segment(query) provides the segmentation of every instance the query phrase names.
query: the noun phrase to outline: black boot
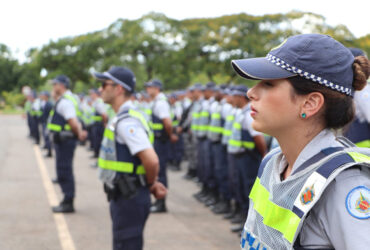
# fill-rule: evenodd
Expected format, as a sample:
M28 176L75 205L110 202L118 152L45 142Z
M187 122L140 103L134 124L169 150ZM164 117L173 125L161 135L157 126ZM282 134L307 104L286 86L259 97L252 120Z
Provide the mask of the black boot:
M245 215L244 211L241 211L235 215L234 218L233 218L229 221L233 224L240 224L245 222L246 218L246 213Z
M74 212L73 199L64 199L60 204L60 205L52 207L52 211L55 213L72 213Z
M193 194L194 199L195 197L199 202L200 200L200 198L206 195L207 195L208 191L208 190L204 185L201 190L195 194Z
M167 212L166 204L165 203L165 199L159 199L151 206L150 211L152 213L162 213Z
M231 231L235 233L239 233L243 230L244 224L239 224L232 226L230 229Z
M211 197L207 199L204 203L206 206L211 207L209 206L214 206L219 200L219 196L217 191L216 190L212 190L210 196Z
M229 219L230 220L236 216L240 211L240 207L238 203L235 203L235 205L233 209L232 208L230 212L225 214L223 218L225 219Z
M52 151L51 150L47 150L49 151L43 156L47 158L51 158L52 156Z
M220 201L217 206L216 206L211 210L216 214L225 214L230 213L231 210L230 201L225 199L222 197Z

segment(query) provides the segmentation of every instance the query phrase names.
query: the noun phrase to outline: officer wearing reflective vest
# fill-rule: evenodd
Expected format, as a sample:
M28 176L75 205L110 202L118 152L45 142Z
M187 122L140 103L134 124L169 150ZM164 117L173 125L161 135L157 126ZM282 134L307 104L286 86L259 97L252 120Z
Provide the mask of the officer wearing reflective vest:
M215 180L212 169L213 163L211 148L211 141L207 137L209 126L211 120L210 111L211 106L214 101L214 95L215 83L209 82L204 86L203 93L203 99L201 102L201 109L199 113L197 132L198 156L198 167L197 165L198 177L204 189L205 189L206 193L200 197L197 197L198 200L206 204L211 202L211 200L213 204L217 195L216 191L217 191Z
M53 104L49 101L50 94L46 91L44 91L40 93L41 105L41 110L42 112L40 118L40 122L42 126L42 130L44 142L44 146L43 148L47 150L46 157L52 157L52 147L47 127L48 118L50 113L53 108Z
M94 150L94 158L98 157L105 126L108 120L107 111L106 107L103 101L100 97L99 95L99 91L96 89L92 89L88 92L90 92L90 97L92 101L92 105L93 113L92 117L93 123L91 127L92 139L92 146Z
M196 85L188 87L187 96L187 100L185 101L188 105L184 111L181 119L178 128L177 127L178 132L183 134L185 142L185 150L187 155L188 163L188 169L186 174L183 178L190 179L196 178L197 174L197 156L196 137L195 133L196 133L198 114L200 106L198 99L201 97L202 93L200 90L196 90ZM199 85L201 89L201 85L199 84Z
M236 85L232 93L234 105L240 110L235 116L231 134L228 144L228 152L232 159L232 182L234 185L235 195L235 199L241 208L240 212L234 217L233 221L236 225L230 229L234 232L238 232L242 231L243 227L249 207L249 199L248 197L252 186L257 175L258 167L262 158L265 154L267 149L265 142L264 137L261 133L254 130L251 125L252 121L250 114L250 108L248 104L249 101L246 95L248 88L243 85Z
M170 107L166 97L161 91L163 89L163 85L161 81L157 80L152 80L145 84L146 91L153 100L152 109L152 124L155 138L154 141L154 148L159 158L160 163L159 176L159 180L164 186L168 187L167 176L167 152L169 145L170 141L173 143L177 141L178 137L173 133L172 124L170 113ZM157 199L151 208L151 212L166 212L167 210L165 202L165 198L161 199Z
M251 115L254 119L252 125L254 129L275 137L281 147L271 151L262 161L258 174L250 195L250 208L240 242L242 249L369 249L370 235L370 153L369 149L357 147L348 140L337 136L335 129L341 129L351 121L354 115L353 95L355 90L363 89L370 74L369 60L362 56L354 57L349 50L340 43L329 36L318 34L304 34L290 37L280 45L269 52L266 57L234 60L231 65L239 75L247 79L260 80L248 93L248 97L251 101Z
M40 118L42 114L41 105L41 101L37 96L36 92L34 90L32 94L33 95L33 99L30 112L31 122L31 134L32 134L35 141L35 144L39 144L40 140Z
M110 119L105 130L98 161L99 171L99 178L103 181L105 190L110 204L110 212L113 225L113 249L143 249L143 232L145 224L149 214L150 206L150 193L152 193L158 198L164 197L166 193L166 189L161 183L157 182L157 178L159 167L159 162L158 157L151 144L153 137L152 131L143 115L134 105L130 99L135 87L136 82L134 74L130 69L123 67L112 67L110 70L102 73L94 73L94 76L102 82L101 95L104 102L111 105L117 115L112 119Z
M168 96L168 100L170 105L170 114L172 123L173 133L174 133L178 136L178 140L168 148L167 156L168 158L168 167L173 170L175 171L179 171L180 170L180 166L182 155L183 145L183 141L181 133L177 133L177 129L182 113L182 109L181 105L178 101L178 97L176 93L172 93Z
M220 201L219 184L220 186L218 175L217 175L223 166L222 159L220 158L221 146L220 141L223 128L221 122L221 106L220 102L222 98L222 89L217 86L214 89L214 101L210 104L209 111L210 115L208 129L207 134L207 138L210 142L210 153L209 155L211 159L209 166L208 182L208 186L212 191L213 195L205 202L205 205L211 207L211 209Z
M29 137L32 137L32 129L31 112L33 97L31 91L30 93L26 93L26 101L24 105L24 109L25 113L23 117L26 118L27 124L29 131Z
M60 212L65 213L74 212L73 202L75 195L75 185L73 173L73 158L77 139L83 140L87 137L87 132L83 130L81 125L78 120L77 116L78 104L76 98L69 89L70 81L68 77L64 75L60 75L52 80L53 90L55 96L56 102L53 109L50 114L50 120L47 126L52 135L56 156L56 166L57 180L62 190L64 197L58 206L53 207L52 211L56 213Z
M224 127L226 122L226 118L231 112L232 108L231 104L228 103L226 98L228 90L225 85L221 85L215 97L218 102L216 112L212 112L211 117L211 123L208 136L214 140L213 148L214 152L213 151L214 163L215 163L214 174L216 178L218 188L219 196L219 202L215 204L212 210L214 213L219 214L230 213L230 200L231 198L229 190L228 173L227 151L227 147L222 142Z
M356 112L354 121L346 128L344 130L344 135L359 147L370 148L370 85L368 82L362 91L355 91L354 96L355 110ZM365 53L361 49L355 48L349 48L353 55L354 56L365 56Z
M223 108L222 115L225 120L223 129L223 133L221 142L223 146L223 150L225 151L227 160L227 178L225 182L227 188L226 191L228 196L230 200L235 200L235 187L236 187L234 175L234 161L233 163L234 157L228 151L228 145L232 130L236 114L241 112L239 108L236 107L232 93L236 86L231 86L225 91L226 97L226 103ZM240 205L237 201L232 204L234 205L229 212L224 215L224 218L232 220L240 214L241 210Z

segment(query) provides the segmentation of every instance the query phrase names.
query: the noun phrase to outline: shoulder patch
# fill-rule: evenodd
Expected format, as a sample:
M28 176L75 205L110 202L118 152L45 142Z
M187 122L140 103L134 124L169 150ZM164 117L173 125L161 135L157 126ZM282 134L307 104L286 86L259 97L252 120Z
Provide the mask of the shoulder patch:
M135 136L137 129L135 125L130 125L126 127L125 130L125 134L127 137L134 136Z
M358 219L366 219L370 218L370 189L364 186L356 186L358 187L353 188L348 194L346 198L346 208L350 215Z

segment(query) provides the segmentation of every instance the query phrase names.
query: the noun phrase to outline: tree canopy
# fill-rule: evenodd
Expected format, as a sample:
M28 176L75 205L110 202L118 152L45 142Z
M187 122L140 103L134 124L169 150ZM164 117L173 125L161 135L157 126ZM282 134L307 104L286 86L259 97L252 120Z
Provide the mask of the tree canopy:
M343 24L334 27L327 24L324 17L316 14L295 11L285 14L272 14L260 16L254 16L243 13L212 18L204 18L180 20L171 19L160 13L150 13L136 20L119 19L108 27L102 30L73 37L68 37L50 42L39 49L33 48L28 51L27 63L20 64L17 60L13 59L7 46L0 44L0 90L19 90L23 85L39 88L49 79L59 74L69 75L73 83L72 88L82 89L97 86L91 74L94 71L104 71L113 65L120 65L130 67L135 73L139 89L150 79L157 78L163 81L166 89L176 89L183 88L194 82L242 83L253 84L236 76L230 65L231 59L261 56L265 56L268 51L279 44L289 36L302 33L321 33L330 35L341 42L346 46L361 48L369 54L370 50L370 34L357 39Z

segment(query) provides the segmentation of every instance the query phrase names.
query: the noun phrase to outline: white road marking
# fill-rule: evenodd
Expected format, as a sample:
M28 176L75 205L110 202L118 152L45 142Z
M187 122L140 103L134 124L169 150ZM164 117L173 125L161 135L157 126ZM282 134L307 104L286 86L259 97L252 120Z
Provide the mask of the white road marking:
M51 181L45 164L40 151L39 147L35 145L34 150L39 168L42 179L43 184L47 195L50 206L54 206L58 204L57 196L55 190ZM76 248L70 233L63 213L53 213L53 215L56 225L61 246L63 250L76 250Z

